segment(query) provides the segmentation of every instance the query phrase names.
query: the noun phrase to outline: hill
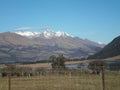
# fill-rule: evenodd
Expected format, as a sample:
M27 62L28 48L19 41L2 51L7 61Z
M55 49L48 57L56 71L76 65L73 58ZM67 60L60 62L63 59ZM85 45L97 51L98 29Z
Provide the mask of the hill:
M120 55L120 36L117 37L113 40L101 50L95 54L89 57L89 59L101 59L108 58Z

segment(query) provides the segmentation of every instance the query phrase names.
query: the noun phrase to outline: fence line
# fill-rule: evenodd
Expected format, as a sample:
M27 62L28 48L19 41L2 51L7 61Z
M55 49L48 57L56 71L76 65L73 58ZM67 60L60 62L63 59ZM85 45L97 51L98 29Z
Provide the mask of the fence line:
M64 78L61 76L65 76L68 80L69 81L71 80L72 82L72 79L76 84L77 82L76 86L77 90L79 90L81 84L78 83L82 83L79 79L83 80L82 79L78 77L82 77L84 75L88 75L93 76L91 75L97 75L99 76L100 74L91 72L86 72L86 71L84 72L80 70L82 69L78 70L71 70L73 69L69 70L70 69L62 70L44 70L44 69L42 70L41 68L40 72L35 72L35 70L32 71L34 72L29 71L29 70L33 70L32 69L28 69L28 70L29 72L28 74L24 74L25 76L23 77L27 77L26 76L30 78L34 77L35 76L39 76L39 77L38 79L45 76L46 77L54 76L55 75L56 77L60 77L58 78L55 79L59 79L61 77ZM10 82L12 82L11 79L15 77L16 77L18 76L14 76L14 72L16 75L17 71L11 70L14 69L10 66L12 65L8 65L7 73L8 77L8 90L12 90L13 83ZM100 73L101 71L101 78L100 78L102 82L102 87L101 90L110 90L105 88L108 87L106 88L110 88L106 85L105 79L106 81L105 75L107 75L106 72L112 72L108 70L109 71L105 71L108 69L105 69L105 66L101 66L101 70ZM117 69L117 73L115 71L115 75L116 74L120 74L118 68ZM58 82L54 80L55 78L50 79L49 77L47 80L52 80L56 82ZM20 76L18 74L19 79L20 78L24 76ZM57 85L59 86L54 86L57 87L62 88L60 87L62 86ZM40 88L45 88L45 86L44 86ZM120 77L117 78L120 80ZM119 80L118 83L119 84L120 84ZM72 87L72 83L70 83L71 85ZM71 89L69 90L73 90L75 89ZM87 77L85 77L88 78L89 80L90 76L89 78ZM73 80L74 78L76 80ZM100 86L101 86L101 85L97 85ZM67 90L69 89L64 89ZM90 77L92 78L94 77ZM120 89L118 86L119 89L118 90ZM62 90L61 88L60 90ZM68 77L70 78L67 78ZM29 82L29 79L28 80Z

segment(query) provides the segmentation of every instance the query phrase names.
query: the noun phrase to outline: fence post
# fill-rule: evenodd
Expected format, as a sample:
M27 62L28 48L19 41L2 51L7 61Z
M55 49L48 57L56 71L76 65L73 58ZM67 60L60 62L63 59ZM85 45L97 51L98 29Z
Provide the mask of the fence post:
M11 67L12 66L8 65L8 90L11 90Z
M105 90L105 80L104 69L104 65L101 66L102 72L102 90Z

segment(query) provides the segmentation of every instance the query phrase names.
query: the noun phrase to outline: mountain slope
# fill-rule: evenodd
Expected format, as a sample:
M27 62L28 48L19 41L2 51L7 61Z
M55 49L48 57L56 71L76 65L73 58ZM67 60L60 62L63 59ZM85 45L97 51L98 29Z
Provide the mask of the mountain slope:
M29 45L34 45L32 44L36 43L31 40L20 35L14 33L8 32L4 32L6 33L0 33L0 45L24 45L28 46Z
M16 33L24 36L30 38L35 41L41 46L46 47L50 47L52 48L51 52L54 54L58 53L62 53L70 57L70 58L73 57L73 59L76 55L79 59L80 57L89 56L87 55L92 54L104 47L104 45L103 44L99 44L95 42L85 39L81 39L77 37L73 37L73 36L68 34L64 32L59 32L61 31L56 32L49 30L47 30L43 32L16 32Z
M96 47L101 48L104 46L98 44L98 43L93 42L88 40L81 39L76 37L74 38L70 37L62 38L64 37L59 38L55 38L49 39L37 37L37 38L32 39L37 42L37 43L41 45L56 46L60 48L72 49L76 49L80 48L85 50L88 51L93 51L94 53L94 49L92 48L98 48Z
M99 52L94 55L93 55L88 58L100 59L112 57L119 55L120 55L120 36L117 37L111 42L107 45Z
M52 30L47 30L43 32L22 32L24 31L20 32L16 32L16 34L18 34L24 36L33 40L37 42L39 43L37 44L44 45L53 46L57 45L61 47L70 48L87 47L85 48L89 47L89 45L95 46L97 47L101 47L101 48L105 46L102 44L97 43L86 39L81 39L77 37L73 37L73 36L68 34L64 32L58 31L59 32L50 31Z
M19 56L22 55L21 57L22 59L23 55L21 54L25 54L26 51L25 52L26 48L30 48L29 47L34 45L36 43L34 41L20 35L14 33L8 32L4 32L6 33L0 33L0 60L1 64L3 62L9 62L16 61L20 59ZM24 57L25 56L27 55L24 55ZM29 53L28 51L27 53ZM27 58L29 58L28 56Z

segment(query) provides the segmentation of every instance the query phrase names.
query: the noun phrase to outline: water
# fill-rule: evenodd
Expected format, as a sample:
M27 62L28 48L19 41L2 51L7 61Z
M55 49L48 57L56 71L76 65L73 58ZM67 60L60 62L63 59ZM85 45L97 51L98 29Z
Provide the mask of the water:
M78 64L70 64L66 65L66 68L73 69L78 69Z
M88 65L90 64L86 63L81 64L83 65L77 64L69 64L65 66L69 69L77 69L88 70Z

